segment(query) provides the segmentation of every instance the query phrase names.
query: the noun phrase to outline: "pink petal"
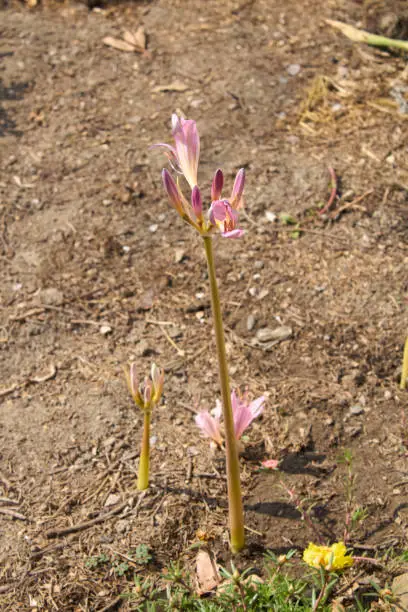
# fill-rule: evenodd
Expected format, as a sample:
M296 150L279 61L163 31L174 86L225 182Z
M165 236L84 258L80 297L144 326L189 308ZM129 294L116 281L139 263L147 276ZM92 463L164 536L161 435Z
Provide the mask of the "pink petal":
M256 399L249 404L249 407L252 413L254 418L258 417L263 412L264 406L266 399L264 396L260 396L260 397Z
M278 468L279 462L279 460L270 459L261 462L262 467L273 470Z
M221 232L222 237L227 238L237 238L241 237L244 233L244 230L240 229L234 229L234 230L222 233Z
M195 419L196 425L200 428L203 435L212 439L218 444L221 445L222 443L222 437L221 437L219 421L211 416L208 411L203 411L196 415Z
M247 427L251 424L252 421L262 413L265 400L266 399L262 396L248 405L247 400L238 398L234 390L231 394L231 399L234 423L234 427L236 438L239 440Z
M177 160L183 174L192 188L197 184L197 176L200 147L200 141L198 132L196 122L192 120L179 119L174 113L172 119L173 130Z

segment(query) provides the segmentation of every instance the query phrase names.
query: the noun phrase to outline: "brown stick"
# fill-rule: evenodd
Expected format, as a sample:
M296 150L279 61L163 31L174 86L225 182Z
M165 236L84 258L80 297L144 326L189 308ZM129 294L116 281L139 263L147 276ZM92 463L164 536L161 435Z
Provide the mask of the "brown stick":
M113 600L98 612L108 612L114 609L119 604L123 602L125 600L120 596L119 596Z
M60 529L49 530L45 535L48 539L59 537L80 531L87 529L95 525L103 522L111 518L120 512L134 500L131 498L105 514L100 515L93 519L88 521L83 522L73 526Z
M4 514L5 515L10 516L13 518L25 521L28 519L24 515L9 508L4 507L0 507L0 514Z

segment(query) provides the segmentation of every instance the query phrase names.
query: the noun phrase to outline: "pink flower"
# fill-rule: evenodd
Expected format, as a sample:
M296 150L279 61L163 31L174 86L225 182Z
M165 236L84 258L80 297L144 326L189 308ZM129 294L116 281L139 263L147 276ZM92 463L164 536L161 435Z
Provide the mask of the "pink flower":
M262 396L251 402L248 402L246 398L239 398L233 390L231 396L235 435L238 441L244 432L254 419L261 415L263 411L266 397Z
M237 227L238 219L238 215L227 200L217 200L212 202L209 212L209 218L211 223L219 228L223 237L230 238L238 238L243 234L243 230Z
M238 441L245 430L251 423L255 419L263 412L265 400L264 395L249 403L245 397L239 398L236 393L232 390L231 397L235 436ZM222 445L222 439L220 427L220 421L222 413L222 403L217 399L216 407L212 412L213 416L207 411L202 411L194 418L197 425L201 430L204 436L208 437L215 441L218 445Z
M279 460L271 459L260 462L263 468L274 470L277 469L279 464Z
M220 429L220 421L222 410L221 404L217 399L216 408L212 411L214 415L213 417L208 411L203 411L196 415L195 420L196 424L199 428L204 436L210 438L219 445L222 445L222 437Z
M179 118L176 114L172 114L172 134L174 138L175 147L164 143L158 143L156 146L164 147L167 151L167 155L174 169L184 175L192 190L197 184L197 177L200 148L200 139L195 121Z

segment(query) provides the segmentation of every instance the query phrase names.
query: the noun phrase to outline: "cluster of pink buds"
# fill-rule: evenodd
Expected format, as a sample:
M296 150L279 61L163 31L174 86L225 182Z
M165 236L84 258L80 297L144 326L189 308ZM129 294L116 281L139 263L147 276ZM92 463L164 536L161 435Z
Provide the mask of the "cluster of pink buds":
M240 397L232 390L231 399L235 436L238 441L253 420L262 414L266 397L262 396L249 403L247 396ZM221 402L217 399L215 408L211 413L207 411L200 412L195 418L196 425L198 426L204 436L213 440L217 445L221 446L223 442L221 430L221 421L222 407Z
M173 170L180 175L184 175L191 189L191 196L190 201L185 197L180 187L178 177L176 181L167 169L163 169L162 174L163 183L171 205L185 221L195 228L202 235L209 235L218 229L225 238L237 238L243 234L243 230L238 227L238 209L243 205L243 194L245 179L244 169L240 169L236 176L230 199L221 198L224 180L222 171L218 169L214 176L211 189L211 204L206 215L203 211L203 203L201 193L197 183L197 178L200 147L200 139L195 121L182 118L173 113L172 118L172 134L174 138L174 146L162 143L155 145L164 148Z
M154 364L151 366L151 378L145 377L143 384L138 379L136 373L136 364L132 362L129 372L125 371L129 389L136 404L138 406L144 411L150 411L159 401L162 395L164 380L164 372Z

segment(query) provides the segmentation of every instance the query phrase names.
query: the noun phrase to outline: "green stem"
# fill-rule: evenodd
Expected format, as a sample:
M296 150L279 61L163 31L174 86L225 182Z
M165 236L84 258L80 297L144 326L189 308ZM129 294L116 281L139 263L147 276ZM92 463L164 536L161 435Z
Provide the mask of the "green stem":
M208 268L211 293L211 298L215 332L223 410L223 415L225 431L226 461L228 493L230 533L231 548L234 553L240 551L244 546L245 542L242 497L241 493L239 461L236 438L235 437L228 370L222 316L218 288L215 271L212 241L212 236L203 236Z
M138 490L144 490L148 488L149 482L150 437L150 421L151 415L150 410L144 410L144 419L143 432L142 445L139 464L139 469L137 486Z
M400 385L400 389L403 390L406 388L407 381L408 375L408 337L405 342L403 360L402 371Z

